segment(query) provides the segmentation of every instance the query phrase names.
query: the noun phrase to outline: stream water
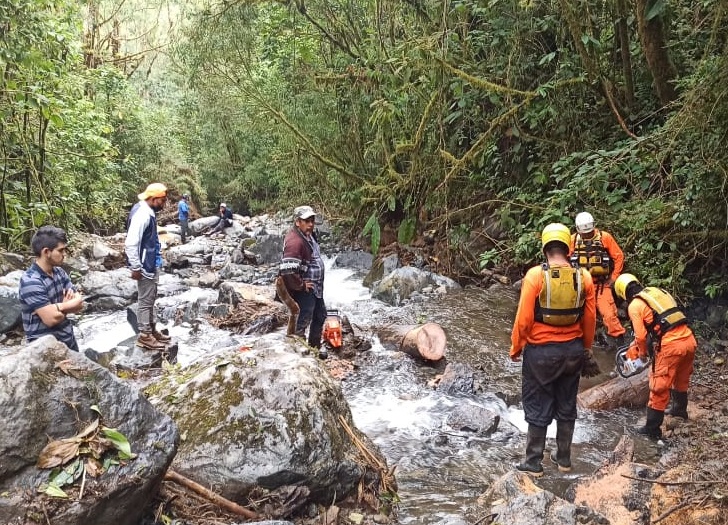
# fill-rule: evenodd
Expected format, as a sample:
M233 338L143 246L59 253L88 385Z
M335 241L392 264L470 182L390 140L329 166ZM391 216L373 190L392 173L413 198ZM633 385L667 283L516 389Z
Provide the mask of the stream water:
M488 289L468 288L414 304L394 308L372 299L360 276L348 269L328 268L326 275L325 297L328 308L338 308L356 326L375 334L378 323L432 321L441 324L448 335L447 358L440 363L428 365L382 346L374 334L372 349L359 356L357 372L341 383L356 425L380 447L390 466L395 464L400 500L398 518L401 524L440 524L460 522L465 511L489 485L522 458L527 425L517 404L520 393L520 364L508 360L510 332L518 294L506 287ZM573 471L567 474L559 473L545 460L545 476L537 482L541 486L560 495L577 477L591 474L610 453L628 425L635 424L639 411L619 410L607 414L581 410L576 426L572 455ZM204 325L173 326L169 323L171 333L179 343L179 363L188 364L207 351L233 344L242 344L256 336L242 337ZM123 312L84 316L78 326L80 346L103 351L134 335ZM445 369L446 362L462 362L482 371L487 379L484 392L475 396L450 396L437 391L429 383ZM498 430L487 438L449 428L446 421L453 408L464 403L475 404L499 414L501 419ZM184 301L214 301L218 293L213 290L192 289L180 295L159 298L157 305L162 311ZM612 369L612 355L596 352L603 370ZM653 448L646 447L637 452L648 463L657 453ZM548 437L555 438L555 424L549 428ZM516 404L508 405L503 399L516 399ZM584 388L594 383L582 381Z

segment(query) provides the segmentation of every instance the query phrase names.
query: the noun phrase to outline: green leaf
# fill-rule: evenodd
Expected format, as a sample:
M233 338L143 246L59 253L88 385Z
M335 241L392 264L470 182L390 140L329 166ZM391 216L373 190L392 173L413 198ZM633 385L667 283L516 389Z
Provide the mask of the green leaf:
M377 217L376 212L373 212L366 223L362 232L362 236L365 236L371 232L375 224L379 224L377 222Z
M414 239L415 233L415 226L416 228L415 220L411 218L406 218L400 225L398 231L398 242L401 244L408 244Z
M666 6L665 0L655 0L650 4L652 5L648 4L647 8L647 12L645 16L645 20L649 21L663 14L665 10Z
M394 211L396 208L396 200L394 195L390 195L388 198L387 203L388 201L388 207L389 211Z
M381 235L380 227L378 222L376 222L372 228L371 249L373 255L376 255L380 247Z
M131 451L130 445L126 437L116 429L105 427L101 427L101 429L104 434L114 445L119 452L119 459L132 459L134 456Z
M68 498L69 496L59 487L50 482L43 492L48 495L52 497L59 498Z

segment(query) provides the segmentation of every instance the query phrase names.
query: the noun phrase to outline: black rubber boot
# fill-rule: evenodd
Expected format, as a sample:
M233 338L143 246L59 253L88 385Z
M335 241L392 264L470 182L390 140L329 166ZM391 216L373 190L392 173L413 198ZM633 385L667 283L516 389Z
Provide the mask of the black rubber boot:
M662 425L664 418L664 412L656 410L648 406L645 426L637 427L634 429L637 434L643 435L656 440L662 437L661 425Z
M546 427L541 427L529 424L526 445L526 460L516 466L517 470L528 474L534 477L539 477L543 475L542 459L545 446L546 434Z
M670 390L671 397L671 401L664 413L667 415L688 419L687 407L688 401L688 396L687 392L679 392L675 390Z
M552 452L550 456L551 461L557 466L560 472L569 472L571 469L571 460L570 462L572 440L574 431L575 421L557 421L557 433L556 438L557 448L556 452Z

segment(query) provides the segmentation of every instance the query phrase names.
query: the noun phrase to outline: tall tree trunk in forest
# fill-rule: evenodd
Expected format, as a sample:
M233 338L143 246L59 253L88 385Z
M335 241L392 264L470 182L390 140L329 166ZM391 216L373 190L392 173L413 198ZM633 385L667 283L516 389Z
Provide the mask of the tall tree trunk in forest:
M618 18L615 27L618 36L620 49L620 56L624 79L624 85L625 95L624 102L627 107L631 109L634 103L634 83L631 60L629 27L627 23L628 13L627 0L617 0L616 5Z
M658 98L663 105L667 105L677 99L677 92L673 83L677 75L676 69L670 59L667 48L665 33L664 21L661 14L656 14L648 19L655 0L636 0L636 13L639 35L646 61L653 78Z

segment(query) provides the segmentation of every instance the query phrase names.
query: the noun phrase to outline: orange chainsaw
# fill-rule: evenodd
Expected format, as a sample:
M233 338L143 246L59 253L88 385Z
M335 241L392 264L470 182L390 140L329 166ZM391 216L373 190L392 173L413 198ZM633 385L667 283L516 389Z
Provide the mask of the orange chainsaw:
M340 348L342 345L342 329L341 316L338 310L327 310L327 316L324 322L322 334L322 339L333 348Z

